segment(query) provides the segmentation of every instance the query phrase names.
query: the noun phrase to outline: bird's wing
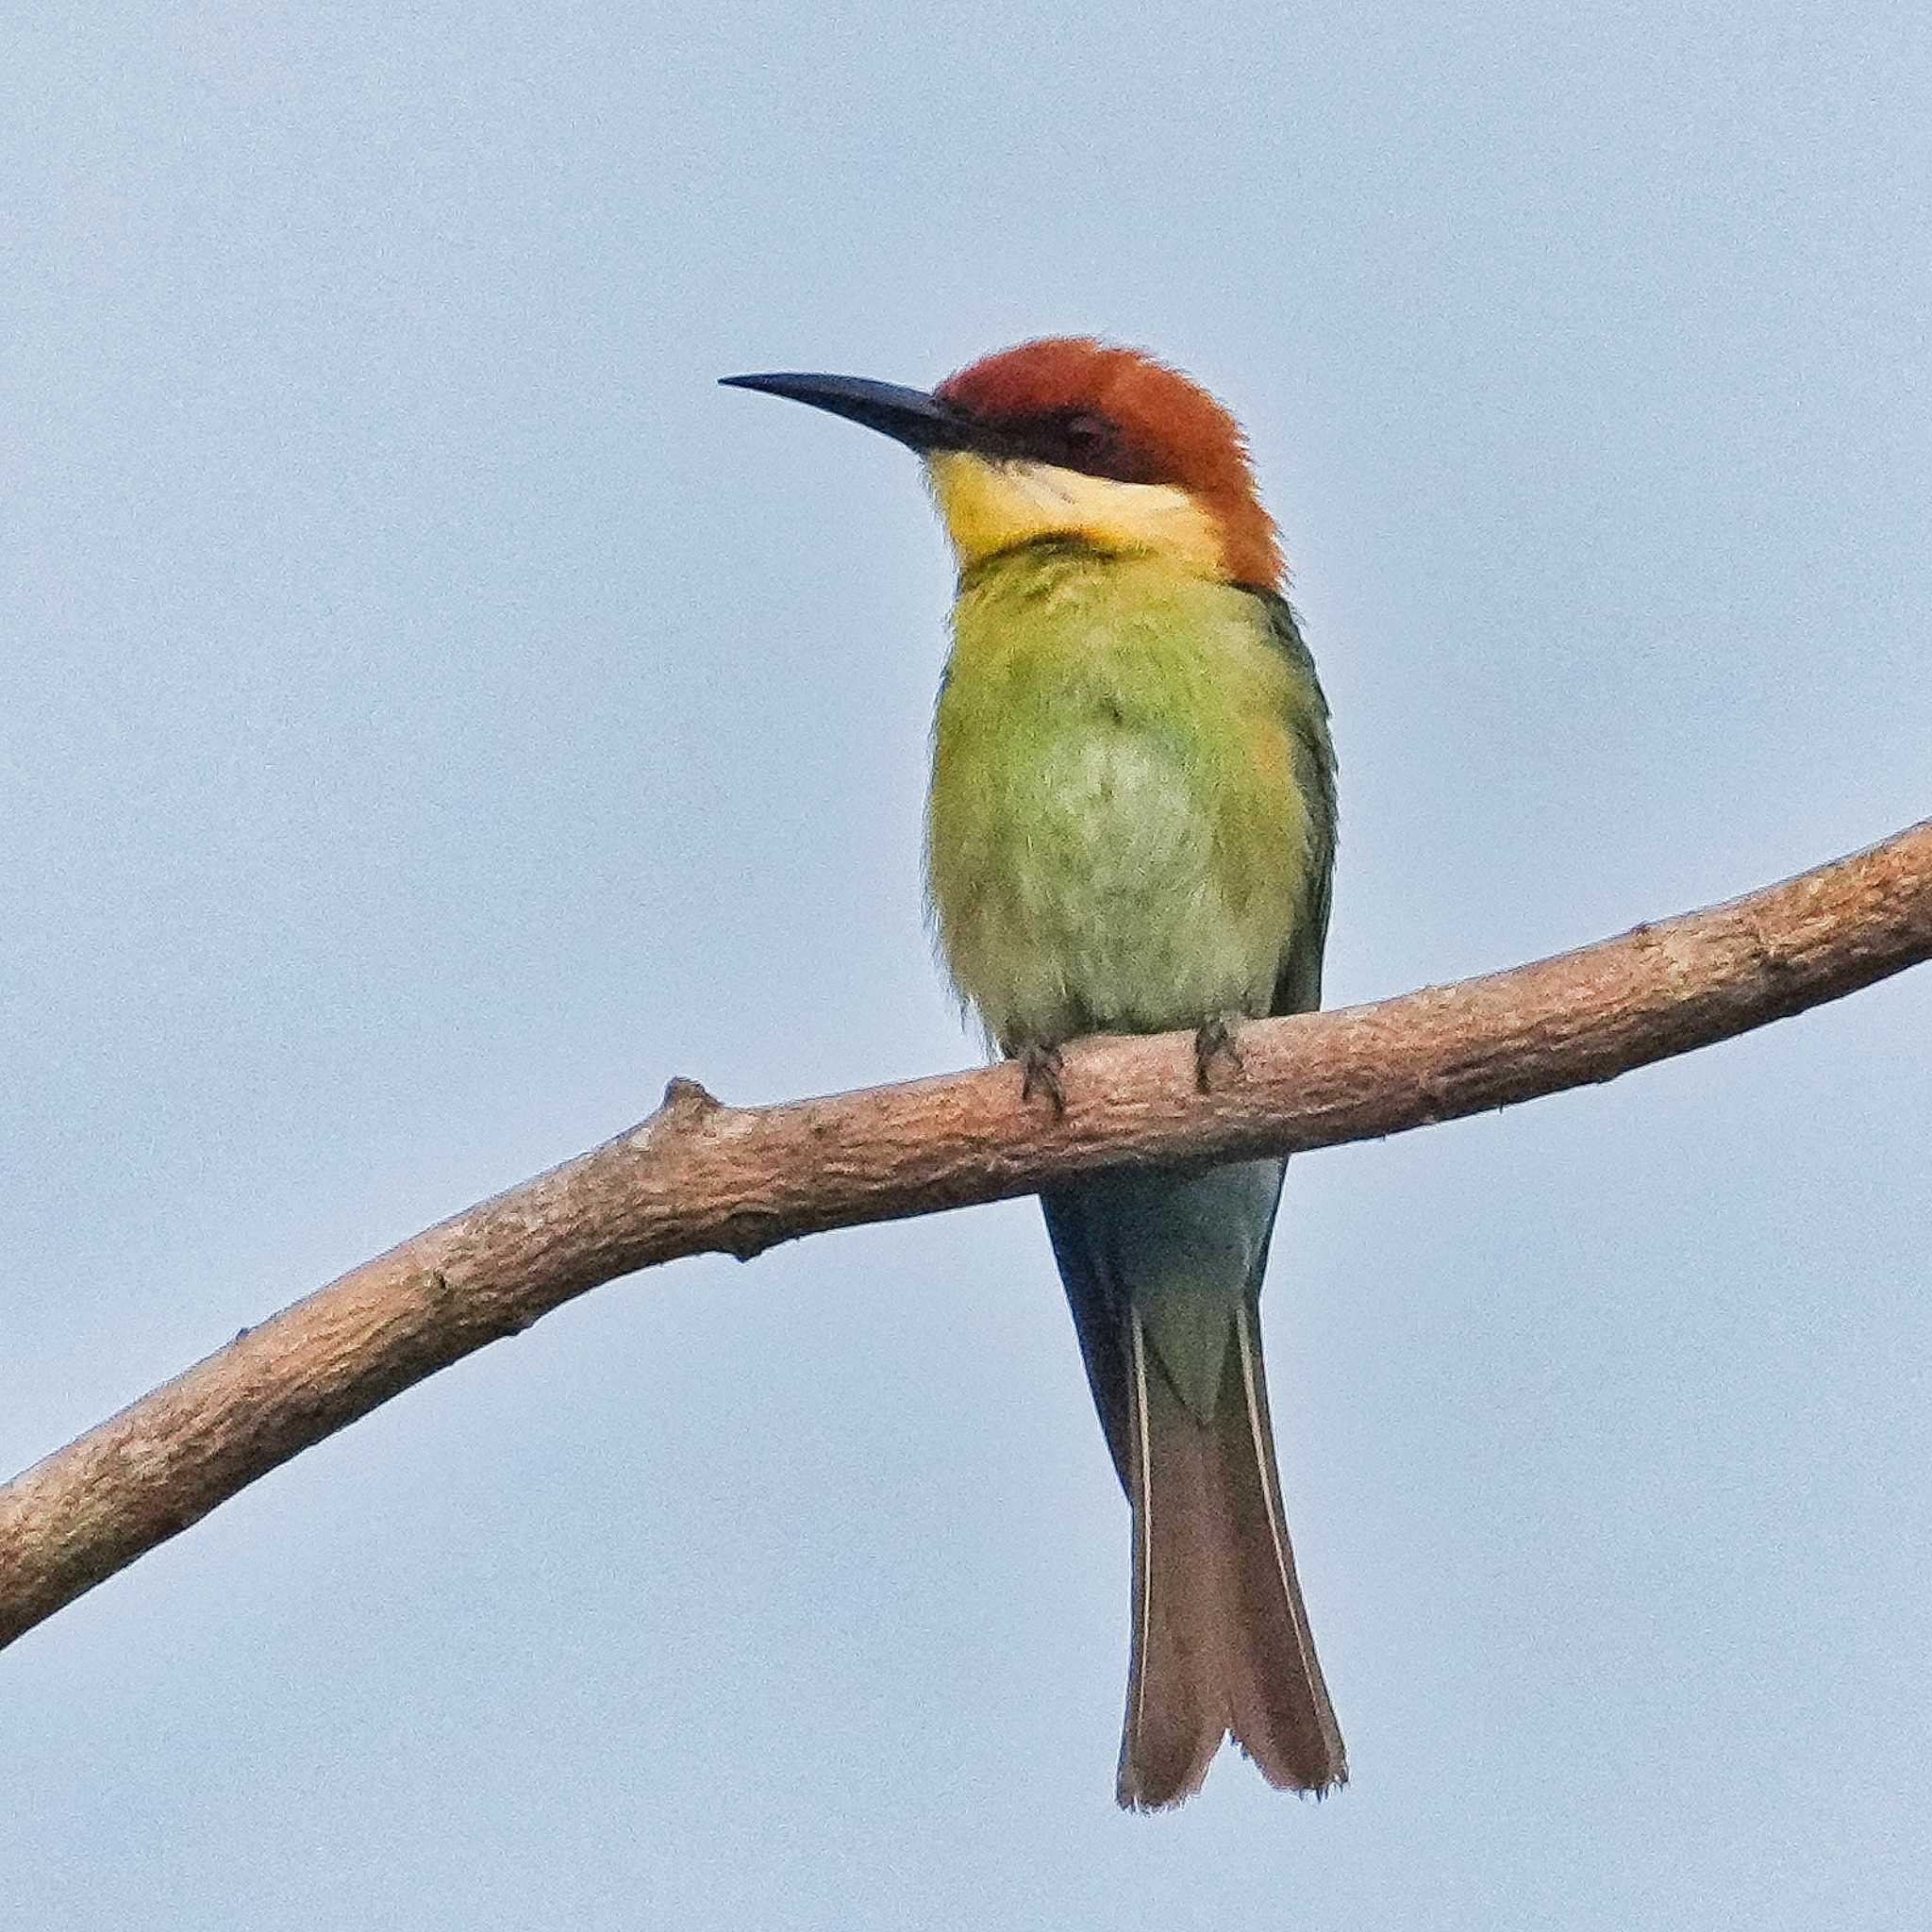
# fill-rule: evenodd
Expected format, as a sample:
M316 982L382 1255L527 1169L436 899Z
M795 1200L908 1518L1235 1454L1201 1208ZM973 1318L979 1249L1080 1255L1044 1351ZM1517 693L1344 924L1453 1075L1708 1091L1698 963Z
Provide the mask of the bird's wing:
M1308 842L1307 895L1300 915L1286 939L1270 1013L1276 1015L1314 1011L1321 1004L1323 960L1328 928L1337 829L1336 771L1325 700L1292 608L1280 592L1263 589L1251 591L1265 611L1272 639L1290 665L1291 681L1288 724L1296 782L1307 813Z
M1108 1266L1104 1228L1096 1222L1090 1189L1077 1183L1041 1191L1041 1200L1054 1255L1069 1305L1091 1390L1112 1460L1124 1487L1129 1482L1130 1460L1125 1308Z

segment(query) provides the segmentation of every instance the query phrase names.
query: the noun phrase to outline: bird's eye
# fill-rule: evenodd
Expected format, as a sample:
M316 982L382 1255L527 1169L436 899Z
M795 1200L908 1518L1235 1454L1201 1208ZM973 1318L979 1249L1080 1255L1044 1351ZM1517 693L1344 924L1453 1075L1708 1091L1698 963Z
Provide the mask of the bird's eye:
M1069 445L1075 453L1090 454L1106 449L1113 441L1113 426L1101 417L1083 412L1074 414L1064 419L1062 429Z
M1116 476L1138 459L1114 420L1095 411L1069 408L1021 420L1012 425L1010 435L1014 450L1032 458L1100 476Z

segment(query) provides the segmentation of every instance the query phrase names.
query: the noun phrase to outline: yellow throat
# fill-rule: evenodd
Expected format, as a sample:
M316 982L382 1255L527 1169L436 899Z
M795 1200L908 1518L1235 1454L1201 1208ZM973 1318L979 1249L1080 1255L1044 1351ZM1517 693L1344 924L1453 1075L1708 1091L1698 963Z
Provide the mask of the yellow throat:
M1169 485L1121 482L1040 462L992 460L965 452L939 452L925 458L925 471L962 571L993 555L1037 538L1058 536L1080 537L1106 550L1156 555L1191 575L1217 579L1224 575L1223 544L1215 521L1187 491Z

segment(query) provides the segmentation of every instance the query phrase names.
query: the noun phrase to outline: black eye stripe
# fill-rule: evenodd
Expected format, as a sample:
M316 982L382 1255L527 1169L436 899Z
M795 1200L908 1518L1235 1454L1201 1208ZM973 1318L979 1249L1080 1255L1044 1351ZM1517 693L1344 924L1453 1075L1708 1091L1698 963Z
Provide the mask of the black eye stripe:
M1095 411L1069 410L1033 416L1006 418L995 425L1004 451L1015 459L1039 461L1122 482L1152 483L1169 480L1150 453L1132 440L1112 420Z

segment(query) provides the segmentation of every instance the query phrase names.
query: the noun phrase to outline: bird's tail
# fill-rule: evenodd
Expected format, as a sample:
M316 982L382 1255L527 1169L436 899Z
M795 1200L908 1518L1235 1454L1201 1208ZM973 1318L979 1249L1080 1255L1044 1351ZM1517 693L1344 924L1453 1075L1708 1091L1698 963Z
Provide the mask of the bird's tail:
M1231 1734L1274 1787L1320 1792L1346 1781L1344 1750L1312 1643L1282 1508L1254 1306L1245 1300L1236 1307L1234 1345L1227 1349L1211 1420L1201 1422L1184 1404L1148 1344L1140 1312L1128 1314L1128 1486L1134 1519L1133 1651L1118 1788L1122 1805L1147 1809L1176 1803L1197 1790L1224 1735Z

